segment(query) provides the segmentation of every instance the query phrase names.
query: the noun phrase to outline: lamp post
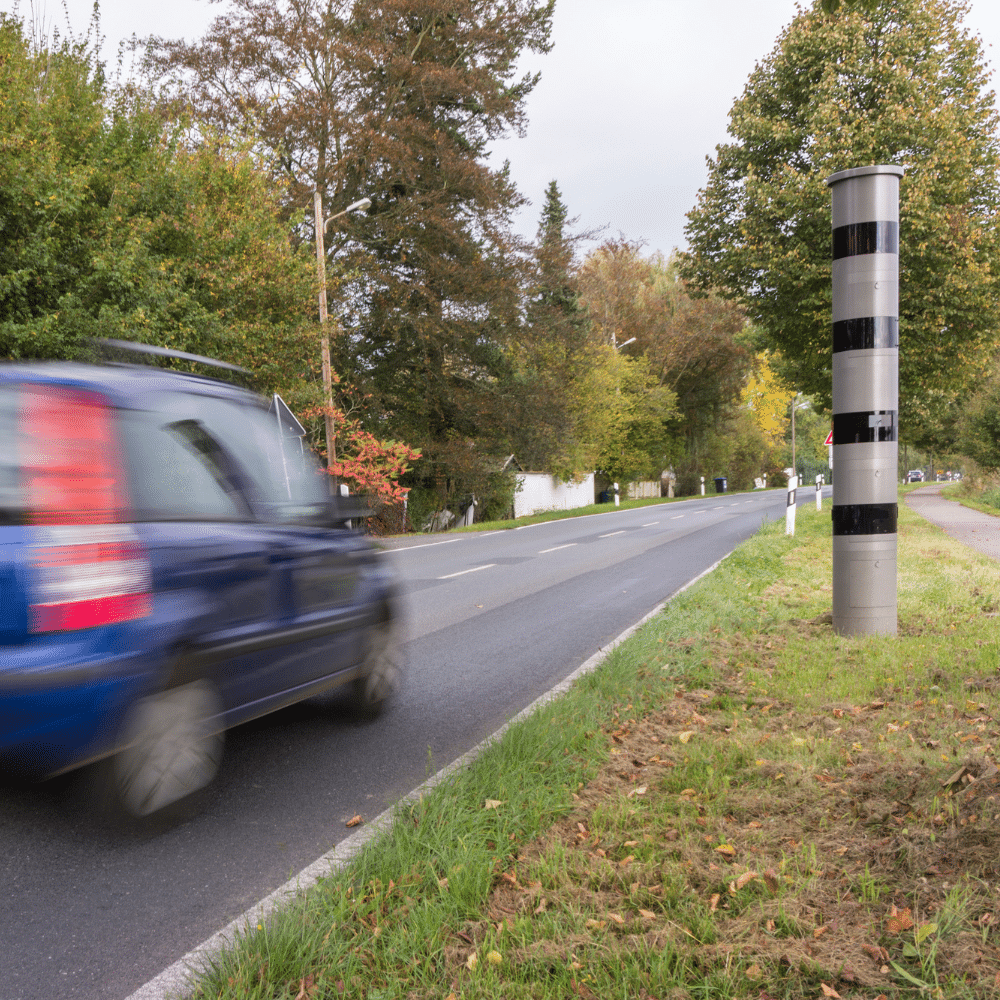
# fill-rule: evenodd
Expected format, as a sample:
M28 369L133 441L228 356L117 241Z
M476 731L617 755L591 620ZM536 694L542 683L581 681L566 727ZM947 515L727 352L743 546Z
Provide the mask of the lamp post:
M325 432L328 461L329 466L336 460L336 443L333 413L332 386L332 376L330 356L330 341L327 326L327 304L324 239L326 227L330 222L356 211L367 209L371 204L370 199L366 197L354 202L342 211L323 220L322 197L319 189L314 189L314 213L316 237L317 268L319 285L318 299L321 334L321 356L325 403Z
M795 402L799 394L797 391L792 401L791 418L792 444L793 460L792 466L794 475L798 476L796 460L796 442L795 419L795 411L799 408L807 408L809 403L805 402L800 404Z

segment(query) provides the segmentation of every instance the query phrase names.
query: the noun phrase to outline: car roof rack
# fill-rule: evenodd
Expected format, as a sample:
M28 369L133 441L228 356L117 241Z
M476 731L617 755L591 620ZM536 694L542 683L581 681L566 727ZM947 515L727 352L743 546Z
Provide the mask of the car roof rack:
M199 364L252 378L253 374L249 370L237 365L211 358L186 352L136 342L107 338L90 338L92 342L100 348L109 348L138 354L186 361Z

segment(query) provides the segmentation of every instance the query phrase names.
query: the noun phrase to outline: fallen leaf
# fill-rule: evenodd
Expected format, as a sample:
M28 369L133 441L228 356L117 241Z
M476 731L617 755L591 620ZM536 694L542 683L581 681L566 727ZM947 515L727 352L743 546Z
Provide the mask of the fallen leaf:
M753 871L746 871L737 878L735 883L737 889L741 889L750 882L758 878L757 872Z
M300 980L300 988L295 1000L304 1000L315 995L315 976L311 974Z
M716 893L711 896L710 901L710 912L716 912L719 902L721 898L720 894Z
M363 821L359 814L355 814L352 818L345 823L345 826L349 828L354 827L360 825Z
M768 869L763 875L763 879L769 891L773 893L777 893L780 883L777 875L772 869Z
M603 929L606 925L606 921L594 919L588 919L586 922L586 927L593 929Z
M609 919L613 921L620 926L624 926L625 922L624 918L619 914L613 913L608 914Z
M474 952L468 956L465 965L471 971L476 971L478 964L478 955Z
M678 738L682 743L687 744L690 740L692 736L696 735L696 731L685 731L678 734Z
M886 926L889 933L899 933L911 929L913 926L912 914L909 908L900 910L893 904L891 907L890 916Z
M645 909L640 908L638 911L640 915L645 919L651 920L656 919L657 915L653 912Z
M629 865L634 859L634 855L629 855L618 863L620 867L625 867Z
M542 897L539 902L533 913L537 915L544 912L548 904L546 897Z
M730 858L735 857L736 851L730 844L723 844L715 847L715 852Z
M647 786L640 786L629 791L627 797L638 796L644 796L647 792Z
M753 962L745 971L745 975L752 980L757 980L761 978L763 974L763 971L759 965Z
M487 955L487 962L492 965L498 965L502 963L502 955L498 951L492 950Z
M504 804L505 800L500 800L486 799L485 801L484 808L489 809L497 809Z
M825 997L840 999L840 994L836 990L826 984L821 982L821 989Z
M823 925L814 929L813 934L814 939L817 939L827 932L829 926Z
M776 928L776 922L772 919L768 919L765 924L765 928L767 932L774 932Z

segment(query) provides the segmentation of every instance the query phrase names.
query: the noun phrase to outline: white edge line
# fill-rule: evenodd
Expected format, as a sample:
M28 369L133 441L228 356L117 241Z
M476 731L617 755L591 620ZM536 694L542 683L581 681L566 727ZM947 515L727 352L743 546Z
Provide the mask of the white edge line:
M654 526L659 524L661 522L658 521L654 522L650 522L646 524L640 525L643 527Z
M598 536L599 538L603 538L612 537L625 532L626 529L622 529L617 531L605 534Z
M496 564L486 564L439 577L437 579L441 580L450 579L489 568L493 568Z
M686 515L678 515L671 517L671 519L680 519L684 517Z
M213 956L236 941L240 933L256 923L261 923L280 906L290 902L321 879L347 866L368 843L391 828L396 811L401 807L419 801L421 796L458 770L470 764L489 746L502 737L507 730L568 690L576 680L596 669L613 650L629 638L644 624L659 613L674 599L717 568L728 554L694 577L653 608L650 612L589 658L559 683L534 701L493 734L448 765L375 818L362 829L352 834L285 883L133 993L124 1000L168 1000L188 995L193 987L193 977L209 965Z
M544 554L560 550L569 547L573 547L579 543L569 543L557 546L543 550L539 550L538 554Z
M463 539L460 537L454 537L452 538L436 542L425 543L417 545L403 546L392 548L382 549L381 552L404 552L429 547L456 542Z

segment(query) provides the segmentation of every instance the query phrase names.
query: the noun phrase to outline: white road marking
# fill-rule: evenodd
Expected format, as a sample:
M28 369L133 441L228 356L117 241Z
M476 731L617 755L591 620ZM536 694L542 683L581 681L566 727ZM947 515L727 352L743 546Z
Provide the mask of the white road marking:
M577 543L568 543L563 545L552 547L544 550L540 550L538 554L544 554L556 551L577 545Z
M407 546L402 546L398 548L393 548L384 550L382 551L403 552L437 545L448 544L462 540L456 537L437 542L425 543L419 545Z
M487 564L438 577L439 580L443 580L453 578L493 567L497 564Z
M660 522L658 521L656 522L650 522L646 524L643 524L642 527L646 527L658 525Z
M625 529L624 529L606 534L599 536L599 538L603 538L612 537L620 534L625 533Z
M684 517L686 515L678 515L671 517L671 519L679 519Z

